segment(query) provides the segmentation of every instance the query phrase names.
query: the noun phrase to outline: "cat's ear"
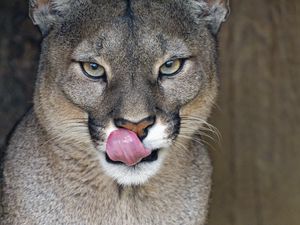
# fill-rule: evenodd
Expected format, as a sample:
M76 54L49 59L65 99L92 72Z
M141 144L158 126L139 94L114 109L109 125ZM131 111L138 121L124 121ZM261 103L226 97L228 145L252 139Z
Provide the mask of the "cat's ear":
M217 34L219 30L222 23L225 22L230 12L229 4L229 0L191 0L193 3L193 8L195 11L196 15L199 19L204 20L206 21L213 34Z
M70 1L72 0L29 0L29 16L35 25L37 25L40 29L43 35L45 35L51 28L55 23L57 23L62 20L64 16L66 16L70 10L71 6L70 5Z

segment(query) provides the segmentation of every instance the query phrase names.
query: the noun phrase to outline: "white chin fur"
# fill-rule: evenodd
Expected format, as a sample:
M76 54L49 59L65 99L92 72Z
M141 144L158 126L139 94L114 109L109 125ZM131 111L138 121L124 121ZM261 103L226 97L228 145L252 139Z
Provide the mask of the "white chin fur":
M127 166L123 164L114 164L107 162L104 152L100 154L100 158L101 164L106 174L111 177L117 182L121 185L139 185L143 184L148 181L149 177L150 178L157 173L160 168L162 164L166 154L166 151L167 150L163 149L158 152L158 158L156 161L150 162L142 162L133 167Z

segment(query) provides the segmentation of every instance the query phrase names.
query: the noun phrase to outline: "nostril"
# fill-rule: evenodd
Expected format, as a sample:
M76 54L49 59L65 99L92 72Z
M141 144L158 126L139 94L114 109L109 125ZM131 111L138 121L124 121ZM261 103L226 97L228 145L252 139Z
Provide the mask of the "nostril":
M148 134L148 132L149 128L150 128L155 124L156 120L156 116L150 116L142 120L138 123L140 125L141 131L139 135L138 135L141 140L143 140Z
M146 129L150 127L154 124L156 120L156 116L154 115L152 116L150 116L140 121L139 123L143 123L143 121L147 122L145 124L146 127L143 129Z
M122 118L114 119L114 124L115 122L116 127L120 128L124 128L132 131L136 133L141 140L145 138L147 136L148 130L155 122L156 120L156 116L154 115L152 116L150 116L143 119L138 122L132 122L128 120Z
M124 124L125 125L128 123L130 123L130 121L120 118L116 119L114 119L114 123L116 127L120 128L124 128Z

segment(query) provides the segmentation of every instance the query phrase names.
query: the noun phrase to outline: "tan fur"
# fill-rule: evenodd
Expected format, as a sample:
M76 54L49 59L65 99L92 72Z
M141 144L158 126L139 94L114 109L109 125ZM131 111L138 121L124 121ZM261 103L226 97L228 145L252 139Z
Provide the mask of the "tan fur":
M212 169L206 148L199 142L198 133L205 125L217 94L218 80L216 70L216 45L214 36L226 14L225 1L184 0L150 1L146 0L112 1L65 0L61 3L57 0L31 0L31 11L33 19L45 36L43 41L40 65L34 100L34 107L25 116L12 136L4 162L4 198L3 202L5 213L1 220L0 225L97 225L203 225L206 219L211 182L210 178ZM106 173L98 155L103 154L97 147L97 143L103 144L105 130L114 119L121 118L128 120L141 131L148 123L141 128L135 124L148 116L156 116L156 123L160 122L166 126L171 143L170 147L161 149L158 157L165 157L157 173L139 185L121 185ZM191 57L187 59L182 71L173 77L159 77L157 70L168 58L178 54L184 54ZM92 82L83 74L77 61L87 60L94 59L105 68L107 75L107 81ZM90 128L96 124L98 130L94 131ZM41 4L48 9L39 8ZM211 7L216 10L207 11Z

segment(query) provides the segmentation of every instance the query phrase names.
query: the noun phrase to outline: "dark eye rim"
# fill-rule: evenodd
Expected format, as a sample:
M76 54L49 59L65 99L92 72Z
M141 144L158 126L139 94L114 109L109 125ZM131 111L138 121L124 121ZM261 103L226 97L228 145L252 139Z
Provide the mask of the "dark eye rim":
M166 61L163 65L167 62L170 61L174 60L172 61L179 60L180 62L180 66L176 72L169 74L165 74L160 72L160 69L159 72L159 76L160 78L165 77L172 77L176 75L181 72L184 66L187 59L188 58L177 58L175 59L170 59Z
M98 77L90 75L89 72L88 74L84 68L83 64L88 63L93 63L98 65L100 66L102 66L97 63L93 62L79 62L79 64L84 75L89 78L95 81L102 80L105 82L107 82L107 77L105 69L104 68L104 73L103 75Z

